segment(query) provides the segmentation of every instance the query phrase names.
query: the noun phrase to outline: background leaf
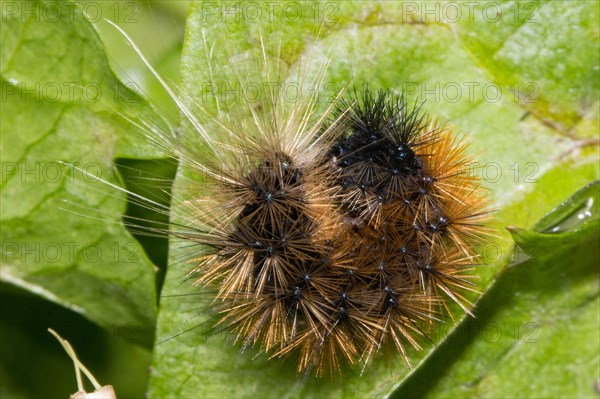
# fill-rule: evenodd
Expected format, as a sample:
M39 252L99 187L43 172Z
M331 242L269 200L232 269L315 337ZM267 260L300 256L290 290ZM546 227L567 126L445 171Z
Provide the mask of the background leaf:
M155 269L143 250L122 225L121 216L126 210L126 196L91 177L83 176L75 167L118 185L123 184L113 162L116 157L145 158L163 155L138 136L121 115L161 123L141 95L140 86L122 84L111 71L104 48L94 28L83 14L85 7L71 2L4 2L2 8L0 63L2 107L1 136L2 179L0 187L1 251L2 335L1 396L67 396L76 390L72 364L46 330L50 326L73 343L85 364L92 369L101 381L114 383L118 394L126 396L142 395L145 389L156 315ZM29 360L46 356L49 361L36 363ZM126 5L113 4L114 10L123 12Z
M512 228L511 232L519 246L530 255L528 260L505 269L478 304L476 319L465 320L393 396L398 398L407 396L460 398L467 397L597 397L595 386L600 371L598 331L598 311L600 307L598 272L598 242L600 238L598 203L600 199L600 181L579 191L565 203L548 214L531 230ZM431 374L441 377L432 380ZM536 369L542 373L536 377Z

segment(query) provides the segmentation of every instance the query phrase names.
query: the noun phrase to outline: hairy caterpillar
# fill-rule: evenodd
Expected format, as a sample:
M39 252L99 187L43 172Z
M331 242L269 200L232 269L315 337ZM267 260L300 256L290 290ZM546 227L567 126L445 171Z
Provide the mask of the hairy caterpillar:
M198 104L190 106L176 96L144 58L145 62L175 101L187 123L185 132L174 128L169 131L142 121L130 120L144 136L159 147L175 154L185 169L192 172L186 190L168 227L147 230L151 233L168 234L191 244L186 261L196 284L215 289L213 306L221 319L217 322L233 332L243 347L255 347L271 356L299 355L298 372L313 370L317 375L340 372L344 364L368 363L383 347L395 346L408 362L407 346L418 348L430 325L451 313L448 298L469 313L471 305L462 293L474 289L470 272L478 259L470 248L486 231L482 224L487 203L479 191L476 179L467 173L470 160L465 154L466 146L449 131L421 114L418 107L411 107L403 97L386 91L374 92L367 87L335 101L324 109L315 91L288 105L276 85L259 86L261 102L243 105L245 117L237 118L226 112L211 113ZM241 87L255 79L296 80L301 87L321 85L326 63L317 72L299 68L286 76L262 44L259 54L248 54L223 68L231 68ZM173 211L137 195L136 201L167 213ZM125 222L136 229L137 220L125 217ZM198 182L195 175L203 175L208 182Z

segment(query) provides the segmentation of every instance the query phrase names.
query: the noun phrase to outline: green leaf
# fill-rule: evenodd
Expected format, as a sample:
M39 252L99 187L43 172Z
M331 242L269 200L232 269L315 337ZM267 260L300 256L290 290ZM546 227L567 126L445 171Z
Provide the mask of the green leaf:
M0 282L0 292L2 299L0 306L0 328L2 332L2 359L0 369L2 396L13 398L68 397L77 390L77 386L73 363L63 349L46 330L50 326L57 329L63 337L69 340L79 357L100 383L113 385L119 397L142 397L145 391L148 377L146 365L150 362L151 353L149 349L136 344L136 333L133 325L119 326L110 331L104 330L78 314L35 295Z
M544 10L536 33L526 36L526 45L511 44L511 40L528 31L523 20L503 19L496 25L479 20L454 23L428 16L420 10L408 16L406 9L423 3L377 2L293 3L300 7L299 17L291 21L283 8L263 11L262 18L244 18L244 3L238 3L238 13L223 13L224 3L194 2L188 19L182 66L182 90L189 105L199 104L215 111L214 85L235 81L228 66L236 56L256 47L262 38L272 62L283 63L284 69L293 70L301 64L329 62L326 96L342 88L369 82L372 86L403 90L413 99L427 100L423 108L472 137L471 153L478 154L484 184L498 209L491 224L498 236L485 245L494 252L492 256L483 248L488 267L480 267L480 291L487 291L495 275L510 262L512 239L503 227L509 225L530 226L567 195L598 177L598 146L580 138L593 137L599 116L588 107L589 99L598 99L598 87L587 72L598 69L599 59L594 40L594 27L598 25L596 7L587 2L568 3L588 16L582 28L572 26L564 13L564 2L537 2ZM409 369L398 356L377 359L361 376L359 370L348 370L343 377L328 380L294 375L294 360L268 359L251 351L242 354L227 334L217 334L211 330L211 313L206 310L211 294L192 287L184 280L188 269L177 262L176 252L165 282L166 297L161 302L149 394L153 396L257 397L386 397L414 375L425 374L429 379L421 385L453 384L443 373L430 372L432 360L442 351L433 343L420 352L410 354L415 369ZM562 60L565 69L557 86L550 81L558 76L550 69L568 38L579 41L571 56ZM537 85L540 105L532 105L512 90L510 80ZM490 32L503 32L494 41L495 47L473 39L487 26ZM454 328L444 324L431 337L440 343ZM577 269L573 278L589 289L589 272ZM334 3L333 13L315 18L315 6L323 8ZM531 57L530 50L544 47L552 58ZM549 298L562 288L545 279ZM553 335L552 345L569 353L570 348ZM564 112L554 112L563 106L567 90L572 101ZM489 303L500 304L512 294L506 292ZM581 332L587 338L594 338L587 324ZM506 54L495 51L505 43L511 50ZM239 113L235 104L224 111ZM478 310L487 311L486 302L481 303ZM581 299L590 293L581 287ZM527 388L525 380L514 389ZM462 320L460 328L468 324L474 320ZM496 64L495 53L505 61ZM180 177L191 171L180 170ZM532 363L529 376L537 363Z
M462 44L489 78L511 91L520 98L523 106L538 118L564 134L592 138L596 137L593 133L599 131L598 120L599 100L597 95L599 87L598 74L598 23L599 3L584 1L568 2L549 2L537 1L478 2L462 8L466 18L462 18L456 25L456 30Z
M580 190L571 197L541 219L533 226L532 231L512 226L506 227L520 250L529 256L538 260L551 260L558 248L575 246L586 239L586 235L593 234L599 228L600 181L595 181Z
M164 156L162 152L147 143L125 118L160 125L160 119L141 96L151 91L135 71L123 62L118 46L107 46L108 57L92 22L102 23L102 16L126 25L133 17L133 28L150 11L146 3L125 2L3 1L0 46L1 140L2 178L0 186L0 211L2 227L2 259L0 292L2 296L1 324L3 355L0 367L2 394L10 396L65 397L76 390L73 367L63 351L48 337L47 328L52 327L71 340L84 361L101 382L113 384L119 397L141 397L145 391L155 326L156 300L155 285L160 286L155 267L136 240L124 228L121 218L128 208L125 194L78 171L78 167L113 184L124 187L120 171L114 165L116 157L128 157L132 163L135 159ZM167 67L158 66L170 81L176 81L177 51L169 49ZM164 39L169 27L164 23L154 31ZM118 80L109 65L109 56L123 81ZM178 31L171 31L170 41L176 48ZM103 41L110 41L105 28L99 31ZM148 43L144 48L161 49L156 43ZM112 37L124 40L112 26ZM145 19L145 29L158 27Z
M162 115L174 124L177 118L177 108L154 78L137 53L123 39L123 35L106 20L116 24L127 33L152 65L171 86L176 89L179 81L182 40L184 32L188 1L154 1L100 2L93 0L84 0L79 2L83 10L88 12L90 20L100 36L109 57L109 61L119 79L135 92L141 93L161 110Z
M125 195L99 181L98 177L120 186L119 177L112 165L115 156L151 156L159 152L139 139L128 121L118 115L150 121L159 120L144 100L117 80L109 67L101 42L75 2L4 2L3 7L1 58L2 132L1 136L2 176L1 186L2 264L0 279L79 313L108 331L127 326L134 332L134 342L150 347L154 333L156 302L154 287L154 268L138 244L125 229L120 218L125 210ZM77 167L91 174L82 176Z
M600 182L596 181L581 190L547 215L531 230L511 228L511 233L520 247L531 256L526 262L507 268L479 301L475 319L466 320L438 347L433 355L393 395L398 398L407 396L460 398L467 397L597 397L596 386L600 364L597 355L600 350L598 311L600 306L597 245L600 238L600 214L598 210Z

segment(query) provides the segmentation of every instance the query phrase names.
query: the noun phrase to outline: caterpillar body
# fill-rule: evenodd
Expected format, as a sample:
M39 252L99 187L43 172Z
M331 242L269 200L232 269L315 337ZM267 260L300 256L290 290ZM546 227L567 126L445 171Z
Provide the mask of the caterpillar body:
M410 366L408 347L419 349L431 326L452 315L453 302L469 314L472 306L465 291L476 291L474 268L479 260L472 247L488 234L484 224L489 205L469 167L472 161L463 138L425 115L416 104L411 106L405 97L386 90L374 91L366 83L362 90L341 94L323 108L316 90L289 105L275 85L262 86L259 104L242 104L246 117L233 117L226 112L211 113L195 104L193 111L164 84L186 120L186 131L163 131L159 127L132 121L146 137L162 148L175 153L181 165L194 174L207 176L206 183L192 179L176 211L164 208L177 222L152 232L165 233L192 244L186 260L190 270L189 276L198 285L215 289L213 307L219 318L217 323L233 333L243 348L255 347L272 357L298 355L297 372L338 375L346 365L366 364L384 348L396 348ZM259 58L250 54L237 65L226 65L242 86L258 76L283 81L294 77L305 88L310 74L313 87L321 85L327 64L312 74L299 68L296 76L285 76L276 64L270 62L263 44ZM147 61L141 56L158 79L163 82ZM133 227L137 221L126 220Z

